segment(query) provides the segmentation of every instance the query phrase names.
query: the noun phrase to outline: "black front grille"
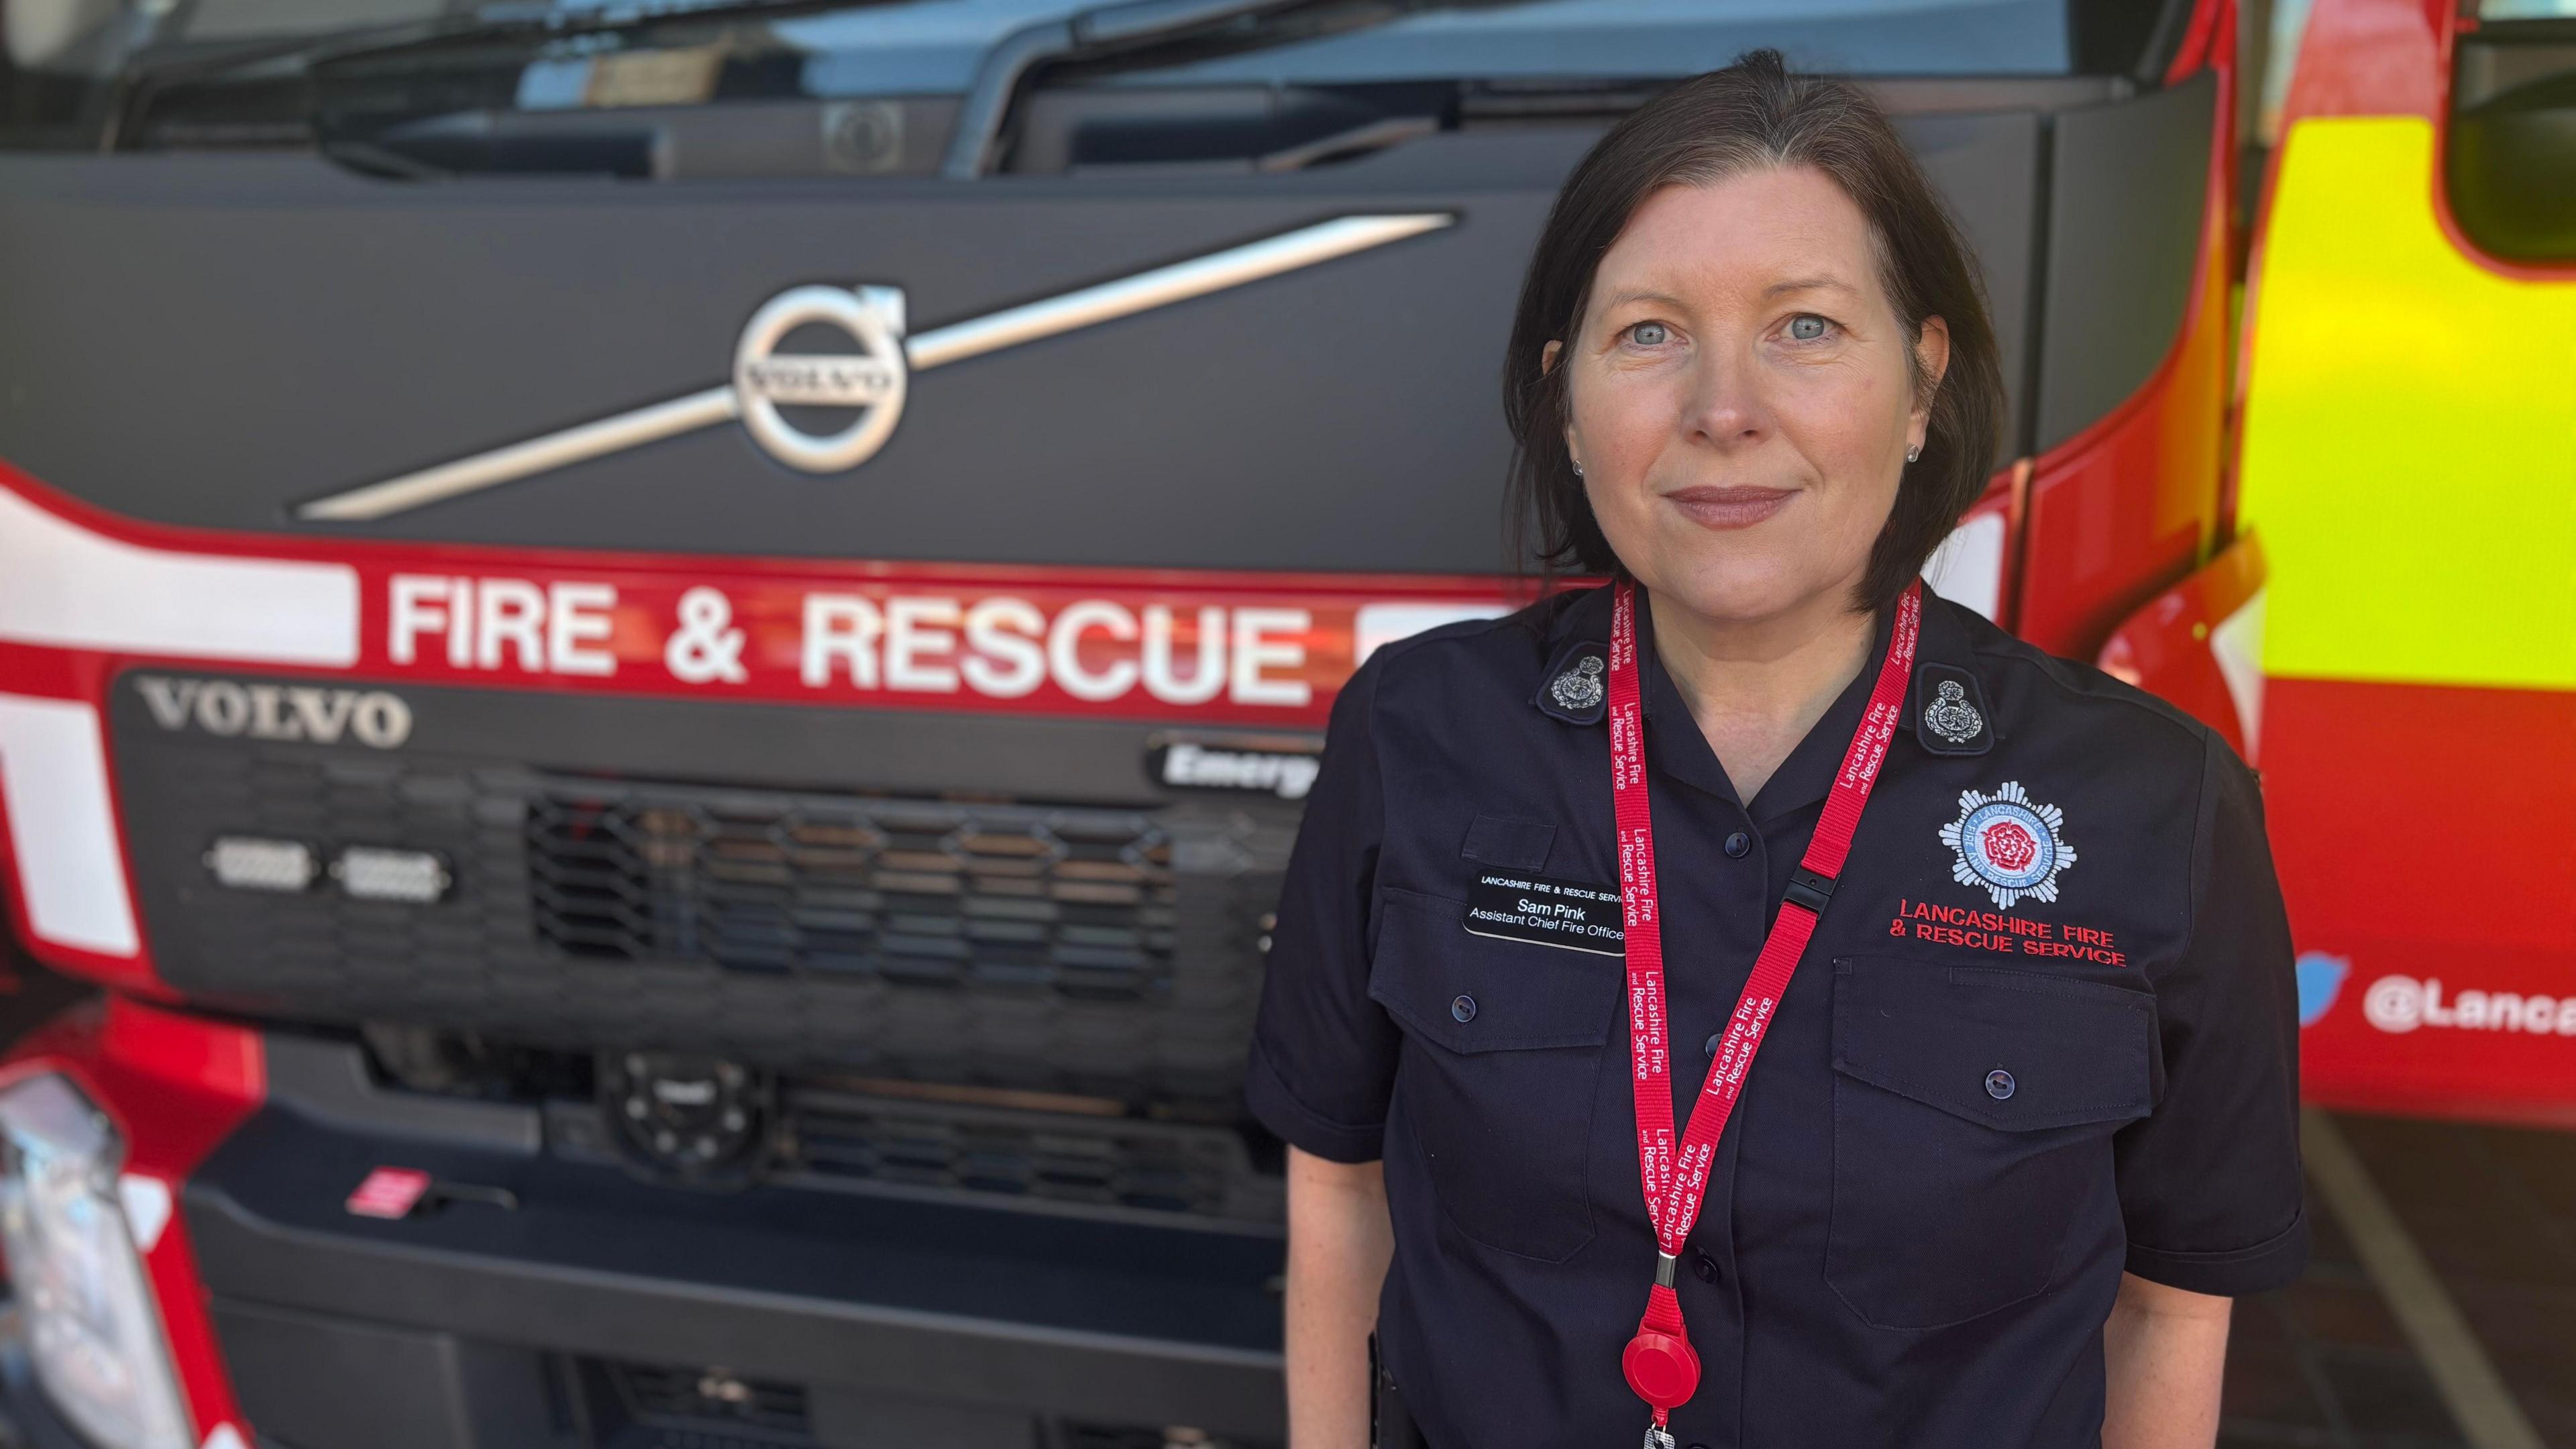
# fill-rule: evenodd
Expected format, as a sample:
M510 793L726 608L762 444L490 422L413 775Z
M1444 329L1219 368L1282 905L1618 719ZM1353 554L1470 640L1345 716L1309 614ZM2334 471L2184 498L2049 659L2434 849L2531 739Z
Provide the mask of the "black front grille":
M820 1449L813 1434L806 1387L796 1384L745 1377L721 1367L684 1367L593 1360L578 1363L579 1387L588 1404L591 1431L586 1441L600 1449Z
M1167 987L1173 958L1176 890L1169 839L1146 814L762 792L624 790L546 795L532 802L526 823L533 918L539 937L570 953L596 957L699 962L739 971L878 976L907 984L1038 986L1081 997L1134 999Z
M1295 825L1292 810L1222 797L1178 799L1153 809L580 777L487 758L227 740L160 730L137 706L119 715L120 796L154 963L171 987L204 1004L282 1020L400 1023L555 1049L686 1050L778 1071L1101 1098L1136 1113L1171 1107L1194 1119L1235 1112L1262 969L1260 943ZM323 860L356 845L434 852L453 879L434 905L352 899L327 878L293 893L226 889L208 873L207 843L227 835L304 842Z
M810 1429L806 1389L790 1384L741 1378L725 1370L617 1363L610 1371L629 1407L639 1414L754 1427L774 1432L805 1433Z
M1064 1426L1057 1438L1063 1449L1276 1449L1264 1441L1218 1437L1193 1428L1150 1428L1071 1423Z
M1278 1222L1282 1208L1277 1175L1256 1172L1242 1134L1230 1126L1203 1126L1126 1118L910 1102L790 1081L780 1091L785 1161L794 1168L822 1176L880 1184L1262 1222Z

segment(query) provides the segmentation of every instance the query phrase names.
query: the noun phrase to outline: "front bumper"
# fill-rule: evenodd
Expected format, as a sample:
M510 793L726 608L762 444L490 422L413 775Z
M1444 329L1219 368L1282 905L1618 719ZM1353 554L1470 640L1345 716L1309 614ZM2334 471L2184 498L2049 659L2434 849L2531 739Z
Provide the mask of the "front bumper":
M257 1449L852 1449L927 1444L1057 1449L1276 1444L1286 1437L1279 1379L1279 1229L1125 1210L1024 1208L932 1191L779 1183L718 1192L648 1182L609 1162L551 1150L536 1108L421 1096L373 1085L352 1044L275 1033L266 1040L265 1098L186 1175L176 1221L194 1252L194 1284L230 1396ZM440 1206L393 1221L357 1216L344 1205L371 1170L414 1168L463 1191ZM17 1374L11 1382L35 1449L76 1449ZM167 1106L108 1092L101 1105L131 1125Z
M768 1187L720 1194L640 1183L614 1168L359 1132L271 1106L254 1117L207 1162L182 1199L244 1416L295 1449L473 1449L547 1442L540 1430L575 1429L596 1407L550 1418L545 1400L579 1396L584 1373L613 1380L629 1366L714 1371L802 1398L804 1428L775 1434L775 1444L875 1445L896 1422L911 1443L1072 1443L1083 1429L1151 1430L1184 1425L1230 1439L1279 1439L1277 1239L1268 1235L1078 1219L946 1201ZM379 1165L420 1168L439 1181L507 1191L515 1208L468 1201L390 1223L351 1216L342 1201Z

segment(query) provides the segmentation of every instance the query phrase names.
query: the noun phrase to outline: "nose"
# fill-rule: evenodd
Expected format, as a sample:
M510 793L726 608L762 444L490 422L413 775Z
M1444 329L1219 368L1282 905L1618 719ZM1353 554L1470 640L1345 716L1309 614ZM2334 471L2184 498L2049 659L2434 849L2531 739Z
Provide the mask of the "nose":
M1726 348L1712 348L1701 353L1683 423L1693 444L1729 449L1759 443L1772 428L1758 368L1752 360Z

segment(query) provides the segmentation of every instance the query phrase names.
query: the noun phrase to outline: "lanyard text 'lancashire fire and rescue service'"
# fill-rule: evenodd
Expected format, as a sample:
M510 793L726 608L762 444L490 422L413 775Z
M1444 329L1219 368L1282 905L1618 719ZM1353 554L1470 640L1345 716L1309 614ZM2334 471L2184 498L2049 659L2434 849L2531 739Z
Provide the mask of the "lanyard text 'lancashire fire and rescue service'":
M1659 1252L1646 1310L1622 1360L1627 1382L1654 1410L1644 1449L1672 1449L1668 1412L1691 1398L1701 1376L1674 1286L1677 1261L1700 1209L1719 1141L1759 1047L1848 856L1861 814L1892 742L1915 656L1921 613L1919 580L1899 598L1890 642L1862 721L1851 740L1805 854L1744 987L1678 1144L1675 1139L1670 1047L1638 675L1634 584L1623 578L1614 585L1607 706L1622 895L1638 1153L1644 1196Z

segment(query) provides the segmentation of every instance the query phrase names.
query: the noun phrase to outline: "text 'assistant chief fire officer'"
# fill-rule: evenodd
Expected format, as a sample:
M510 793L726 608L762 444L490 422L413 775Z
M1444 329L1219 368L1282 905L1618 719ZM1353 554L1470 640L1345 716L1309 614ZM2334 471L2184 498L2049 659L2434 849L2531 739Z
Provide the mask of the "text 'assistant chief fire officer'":
M1756 53L1667 94L1614 128L1573 173L1537 245L1507 356L1507 412L1547 561L1614 582L1379 650L1339 698L1274 935L1248 1087L1256 1114L1291 1145L1287 1357L1292 1449L1357 1447L1370 1434L1373 1328L1388 1392L1434 1449L1648 1445L2125 1449L2212 1444L2230 1297L2289 1281L2304 1259L2290 947L2251 773L2208 729L2151 697L2029 647L1914 583L1926 557L1985 483L2002 411L1996 347L1960 240L1884 116L1855 90Z

